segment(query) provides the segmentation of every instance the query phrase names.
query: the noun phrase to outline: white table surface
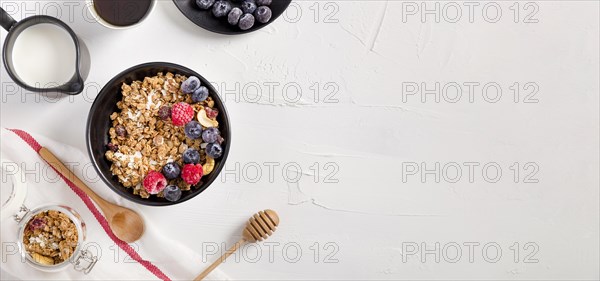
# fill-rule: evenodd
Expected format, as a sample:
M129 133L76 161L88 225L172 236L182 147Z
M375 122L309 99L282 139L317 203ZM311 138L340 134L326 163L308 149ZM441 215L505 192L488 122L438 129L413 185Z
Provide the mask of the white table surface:
M193 200L170 208L140 207L144 214L165 225L164 234L175 235L200 254L211 243L234 242L247 215L269 207L281 213L282 225L270 241L277 243L272 254L264 244L246 250L239 261L230 261L220 267L234 279L599 279L599 1L539 1L527 6L521 2L516 23L514 1L494 2L485 18L481 13L486 2L475 2L472 23L464 2L439 2L442 13L438 23L432 14L421 20L421 2L381 1L296 1L287 15L261 31L241 36L224 36L205 31L183 17L171 1L160 0L150 17L139 28L117 31L84 21L82 2L4 1L0 4L18 19L34 14L57 15L56 8L85 43L92 56L86 92L74 97L50 98L11 88L14 84L2 68L1 126L39 133L84 150L85 126L89 108L100 87L120 71L136 64L153 61L168 61L188 66L216 83L226 101L233 128L232 146L227 165L231 172ZM411 86L434 89L437 82L443 95L438 103L433 95L411 94ZM212 240L203 245L194 240L194 232L210 233ZM439 163L440 182L422 169L433 169ZM462 86L463 98L452 104L457 84ZM440 245L439 263L435 254L424 254L424 248L433 249ZM495 4L503 11L498 21L493 23ZM462 18L452 24L457 5L462 10ZM470 102L467 85L478 83ZM296 165L302 168L301 180L294 182ZM519 101L514 101L514 82L519 83ZM500 87L503 94L496 103L494 85ZM469 242L478 243L469 262ZM303 91L300 101L294 101L297 86ZM463 174L453 183L457 165ZM495 260L495 247L502 249L502 256ZM262 88L262 97L256 98L255 86ZM455 263L457 244L463 254ZM269 97L270 84L277 83L273 94ZM495 183L495 168L503 170ZM474 170L472 180L468 175L470 162ZM75 5L71 19L67 5ZM281 175L285 165L290 177ZM297 246L303 253L295 260ZM419 167L413 176L407 171ZM175 211L183 215L173 220ZM268 166L274 166L271 179ZM526 96L537 88L535 96Z

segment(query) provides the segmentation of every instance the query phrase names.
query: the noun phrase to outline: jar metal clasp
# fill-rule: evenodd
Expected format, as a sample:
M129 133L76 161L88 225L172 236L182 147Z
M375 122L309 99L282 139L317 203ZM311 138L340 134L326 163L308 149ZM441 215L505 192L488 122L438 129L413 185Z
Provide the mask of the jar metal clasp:
M13 215L14 220L18 223L20 223L23 219L30 211L31 210L24 205L22 205L17 213L18 214Z
M87 250L81 250L80 253L74 262L74 266L75 270L83 272L84 274L88 274L93 268L98 260L96 256L94 256Z

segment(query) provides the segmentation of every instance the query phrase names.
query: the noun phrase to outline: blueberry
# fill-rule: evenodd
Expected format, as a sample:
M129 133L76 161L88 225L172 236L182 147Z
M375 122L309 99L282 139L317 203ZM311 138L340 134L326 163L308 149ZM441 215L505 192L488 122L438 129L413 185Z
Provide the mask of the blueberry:
M204 101L208 98L209 93L208 88L204 87L206 86L201 86L195 91L194 92L191 97L193 102L197 102L196 103Z
M174 185L169 185L164 189L163 194L164 198L169 201L174 202L180 199L182 194L182 192L180 188L178 186Z
M220 1L215 2L212 9L212 12L215 17L223 17L229 13L232 8L231 4L227 1L220 0Z
M252 14L256 10L257 6L254 0L244 0L241 5L241 8L245 14L246 13Z
M188 148L188 149L184 151L183 156L183 162L186 164L196 164L200 162L200 154L197 150L192 148Z
M196 0L196 3L199 8L206 10L210 8L215 2L215 0Z
M273 0L256 0L256 4L260 6L266 6L271 5L272 1Z
M167 163L162 169L162 173L165 177L165 178L169 179L169 180L178 178L180 174L181 170L178 164L174 162L169 162L171 163Z
M237 25L241 16L243 13L241 9L236 7L232 9L228 15L228 20L229 24L233 25Z
M254 24L255 20L253 15L251 14L244 14L240 19L238 24L239 28L243 30L247 30L251 28Z
M195 91L201 86L201 82L200 81L197 77L193 76L191 76L181 84L181 90L185 93L187 94L191 94Z
M272 12L270 8L266 6L261 6L259 7L258 7L255 13L256 19L258 22L263 23L268 23L272 16Z
M215 143L218 141L220 134L219 130L217 128L211 127L213 128L209 128L203 131L202 135L202 139L207 143Z
M201 137L202 133L202 127L200 123L196 121L190 121L185 125L184 130L186 136L191 139L197 139Z
M219 144L215 143L209 143L206 147L206 154L210 157L214 159L218 158L222 156L223 150L221 146Z

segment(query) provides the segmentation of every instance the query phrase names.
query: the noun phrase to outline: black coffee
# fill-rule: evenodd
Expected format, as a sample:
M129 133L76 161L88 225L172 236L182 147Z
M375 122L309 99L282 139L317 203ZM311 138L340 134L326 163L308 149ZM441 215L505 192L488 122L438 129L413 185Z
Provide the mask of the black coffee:
M152 0L93 0L94 7L99 16L107 22L116 26L125 26L134 25L144 18L151 8Z

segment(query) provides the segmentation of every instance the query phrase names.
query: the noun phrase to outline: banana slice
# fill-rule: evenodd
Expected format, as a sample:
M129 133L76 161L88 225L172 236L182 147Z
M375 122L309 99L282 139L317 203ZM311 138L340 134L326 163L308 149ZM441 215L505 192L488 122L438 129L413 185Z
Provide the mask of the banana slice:
M198 112L197 116L198 122L203 126L208 128L213 127L218 127L219 124L218 121L208 118L205 110L203 109L202 109Z
M203 171L204 175L207 175L211 173L214 169L215 164L215 160L212 158L208 157L206 158L206 162L203 166Z
M36 253L31 253L31 256L33 260L37 263L44 265L54 265L54 261L52 258L44 256L40 254Z

